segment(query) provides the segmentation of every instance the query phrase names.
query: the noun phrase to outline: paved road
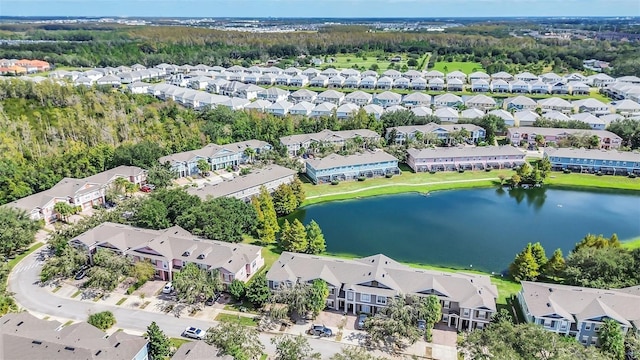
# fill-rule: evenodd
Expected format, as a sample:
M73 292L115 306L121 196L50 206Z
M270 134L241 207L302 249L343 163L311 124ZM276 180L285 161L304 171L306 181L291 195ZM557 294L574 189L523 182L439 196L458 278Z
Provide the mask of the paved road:
M184 329L190 325L204 329L217 325L216 321L206 321L183 318L154 313L147 311L122 308L111 305L96 303L90 300L81 301L73 299L58 297L48 289L38 284L38 278L42 262L37 261L37 251L27 257L15 267L9 278L9 290L15 294L15 298L19 305L35 314L47 315L53 317L81 321L85 321L91 313L109 310L114 314L117 321L116 327L135 332L143 333L151 322L155 321L166 334L171 337L179 337ZM343 345L332 341L313 338L308 338L311 346L326 359L340 351ZM266 352L272 355L276 352L269 340L275 335L260 333L260 339L266 348Z

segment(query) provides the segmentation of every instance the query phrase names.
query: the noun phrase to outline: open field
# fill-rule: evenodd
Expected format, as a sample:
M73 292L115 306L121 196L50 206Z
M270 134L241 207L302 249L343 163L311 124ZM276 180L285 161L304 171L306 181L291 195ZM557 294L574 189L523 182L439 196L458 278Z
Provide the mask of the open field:
M402 59L398 62L394 62L396 70L406 66L410 69L414 68L407 65L409 58L408 54L394 54L372 53L365 53L363 57L359 57L354 54L337 54L326 58L334 60L331 62L327 62L320 65L320 68L326 68L331 67L339 69L353 68L356 64L360 70L369 70L373 64L377 64L379 73L386 71L391 63L389 59L395 56L400 56ZM419 56L421 57L415 60L417 60L420 65L425 58L424 64L428 64L428 53Z
M445 62L439 61L434 64L433 70L437 70L444 73L452 72L457 70L462 72L466 74L472 73L476 71L484 71L482 64L474 62Z
M625 248L629 249L631 250L640 248L640 237L637 238L625 241L622 242L622 247Z
M243 316L224 313L221 313L216 316L215 320L218 321L223 322L236 323L240 325L253 327L257 326L257 321L252 317Z

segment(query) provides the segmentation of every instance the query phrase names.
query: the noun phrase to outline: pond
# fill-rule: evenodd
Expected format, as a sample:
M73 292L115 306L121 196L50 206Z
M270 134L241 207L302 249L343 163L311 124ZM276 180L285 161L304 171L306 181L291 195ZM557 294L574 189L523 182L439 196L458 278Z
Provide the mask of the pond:
M505 270L516 254L529 242L541 242L550 257L555 248L561 248L565 255L588 233L610 235L615 232L621 240L640 236L640 196L636 193L604 192L539 188L524 190L486 189L443 191L426 194L411 193L323 203L300 209L293 215L306 224L312 220L318 222L325 235L328 253L362 256L381 253L397 260L405 262L500 272Z

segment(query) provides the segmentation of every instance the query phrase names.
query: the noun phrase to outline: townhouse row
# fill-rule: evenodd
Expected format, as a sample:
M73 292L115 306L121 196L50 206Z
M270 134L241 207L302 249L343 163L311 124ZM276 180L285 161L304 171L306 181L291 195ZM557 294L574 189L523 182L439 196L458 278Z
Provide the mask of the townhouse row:
M31 74L48 71L51 67L49 63L45 61L41 60L19 59L0 59L0 75L20 75Z

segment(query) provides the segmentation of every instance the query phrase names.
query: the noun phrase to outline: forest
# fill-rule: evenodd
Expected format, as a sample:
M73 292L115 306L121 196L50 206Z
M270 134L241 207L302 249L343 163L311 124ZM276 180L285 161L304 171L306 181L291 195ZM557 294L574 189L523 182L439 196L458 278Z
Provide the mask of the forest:
M307 65L310 57L359 52L382 51L389 53L406 52L416 54L431 53L441 59L480 62L489 73L512 69L519 65L542 63L552 66L555 71L569 72L582 70L582 61L593 58L612 62L613 75L640 75L640 48L633 43L600 41L592 42L582 41L536 40L532 38L505 37L500 27L470 28L466 32L460 29L441 33L403 32L374 32L365 27L351 26L347 27L333 26L324 28L317 32L265 33L249 33L174 26L134 27L114 27L110 29L105 25L86 28L19 24L0 26L0 37L24 40L45 40L49 42L22 43L4 46L0 50L0 58L35 58L49 61L58 66L85 67L131 65L135 63L151 66L161 63L223 65L240 64L245 66L254 62L275 58L284 58L282 65L296 63Z

